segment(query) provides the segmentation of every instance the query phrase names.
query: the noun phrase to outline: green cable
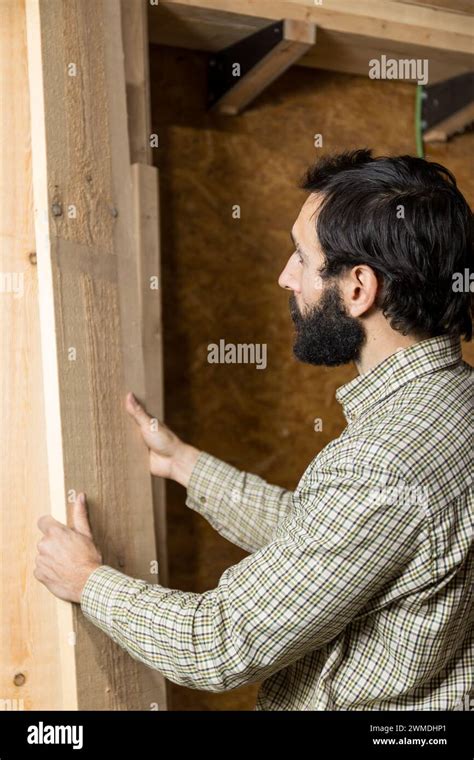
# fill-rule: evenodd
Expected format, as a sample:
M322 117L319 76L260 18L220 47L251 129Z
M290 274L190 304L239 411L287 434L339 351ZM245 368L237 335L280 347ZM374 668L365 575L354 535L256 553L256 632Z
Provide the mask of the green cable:
M424 159L424 146L423 142L422 119L423 86L418 84L416 88L415 118L415 130L416 144L417 156Z

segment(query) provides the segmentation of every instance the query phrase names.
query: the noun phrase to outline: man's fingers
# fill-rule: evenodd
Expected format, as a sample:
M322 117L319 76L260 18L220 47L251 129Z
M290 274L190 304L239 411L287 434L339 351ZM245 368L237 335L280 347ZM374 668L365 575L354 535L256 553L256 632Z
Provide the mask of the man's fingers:
M54 527L58 527L60 528L64 527L62 524L50 515L44 515L39 518L37 524L38 528L45 534Z
M89 521L86 498L84 493L79 493L77 496L72 508L72 525L73 529L82 534L92 538L92 533Z
M126 408L128 412L135 420L140 427L145 427L145 425L148 430L150 427L150 422L151 418L139 403L133 394L131 392L127 394L126 401Z

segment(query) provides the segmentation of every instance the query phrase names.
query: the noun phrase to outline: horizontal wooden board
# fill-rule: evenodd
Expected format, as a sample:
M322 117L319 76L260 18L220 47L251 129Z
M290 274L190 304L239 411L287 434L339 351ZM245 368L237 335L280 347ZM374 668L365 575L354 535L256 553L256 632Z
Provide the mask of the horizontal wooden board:
M308 0L163 0L159 5L149 7L149 32L151 42L191 49L215 51L232 44L278 19L288 18L310 21L316 24L318 29L318 43L299 63L307 66L367 75L370 59L384 55L402 58L428 58L430 65L430 82L434 82L472 69L473 31L462 14L390 0L364 0L354 3L343 0L326 0L321 7Z

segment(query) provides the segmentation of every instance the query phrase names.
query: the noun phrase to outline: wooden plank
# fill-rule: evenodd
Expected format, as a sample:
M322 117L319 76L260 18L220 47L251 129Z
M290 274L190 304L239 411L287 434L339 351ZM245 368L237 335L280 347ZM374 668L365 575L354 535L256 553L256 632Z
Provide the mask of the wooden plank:
M431 2L422 2L410 0L358 0L354 2L350 0L323 0L320 7L332 14L350 14L368 19L372 18L380 20L387 24L395 22L419 29L434 30L444 32L462 32L461 20L457 14L452 12L451 8L446 5L436 5ZM301 6L313 6L318 5L312 0L286 0L291 4ZM447 4L452 0L446 0ZM469 15L472 14L472 7Z
M149 6L149 33L151 42L195 49L215 51L235 43L274 20L289 18L315 23L318 28L318 44L298 62L302 65L367 75L371 58L378 58L383 54L403 58L427 58L430 62L430 83L470 70L472 66L473 30L462 15L429 8L403 4L394 0L365 0L355 3L344 0L325 0L323 5L317 6L310 0L181 0L161 0L158 6Z
M152 502L148 463L139 431L124 410L124 396L128 389L144 394L144 373L141 349L140 322L136 299L138 285L133 243L133 219L120 8L118 0L27 0L28 57L31 100L33 182L39 285L40 322L43 357L51 514L64 522L67 518L66 499L71 490L86 490L93 533L103 553L105 563L151 582L156 580L152 563L156 561ZM153 704L164 709L164 679L129 656L96 627L86 621L78 606L73 606L76 646L70 649L69 666L77 676L77 707L84 709L150 709ZM68 636L67 624L61 623L60 637Z
M302 57L316 43L316 25L305 22L285 19L283 23L282 39L245 74L224 94L214 106L219 112L234 115L239 113L269 85ZM231 60L238 60L238 54L236 50L236 58ZM250 46L254 41L249 41Z
M137 241L137 259L139 267L139 305L142 330L142 343L145 362L145 401L148 411L160 420L164 420L164 390L161 279L160 245L159 198L159 185L158 170L154 167L141 164L133 164L132 171L135 229ZM159 567L159 581L164 585L169 585L165 485L165 480L161 478L153 478L152 482L157 551Z
M75 708L75 690L61 681L60 650L67 652L67 641L59 638L58 613L62 605L33 576L38 537L37 518L49 510L49 489L46 453L44 446L45 429L38 306L30 149L30 123L25 14L24 3L18 0L4 0L1 10L0 43L0 272L2 286L0 293L0 364L1 368L0 429L2 452L0 459L0 616L3 622L0 631L0 710L51 709L58 705ZM72 629L72 612L66 605L66 628ZM70 674L74 687L74 670Z
M427 47L423 48L419 46L415 48L404 46L396 42L388 42L382 49L379 43L365 36L353 35L349 45L344 34L318 29L318 43L309 54L301 58L300 65L366 76L368 69L368 62L373 59L379 59L383 53L387 58L404 59L419 58L429 60L429 83L432 84L472 70L472 57L452 54L448 55L443 51Z
M161 3L157 6L149 9L148 17L149 25L149 36L151 43L202 50L218 51L245 38L262 28L266 27L275 18L261 17L232 11L209 9L201 5L170 3Z
M148 25L146 0L121 0L121 12L124 52L124 61L127 101L128 125L131 163L152 164L152 158L150 143L151 124L150 115L149 69L148 46Z
M160 418L164 418L164 395L161 308L161 282L159 225L158 170L152 167L152 151L150 145L151 121L149 70L147 0L122 0L121 5L129 133L130 153L132 168L134 226L136 239L136 258L138 266L138 299L140 314L145 377L145 396L142 400L150 411ZM160 584L169 585L168 560L166 538L166 516L165 483L162 479L152 478L153 501ZM158 291L150 287L150 278L158 278Z
M473 11L473 5L472 0L396 0L399 2L417 6L417 5L427 7L433 9L441 9L446 11L472 15Z

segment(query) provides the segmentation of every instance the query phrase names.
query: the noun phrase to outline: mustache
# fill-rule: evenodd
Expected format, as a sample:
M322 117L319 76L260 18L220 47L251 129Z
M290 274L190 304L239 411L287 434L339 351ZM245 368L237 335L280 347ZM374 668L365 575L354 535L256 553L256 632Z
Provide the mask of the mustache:
M289 298L289 308L291 317L294 323L297 325L301 324L304 320L303 316L299 308L294 294L291 294Z

